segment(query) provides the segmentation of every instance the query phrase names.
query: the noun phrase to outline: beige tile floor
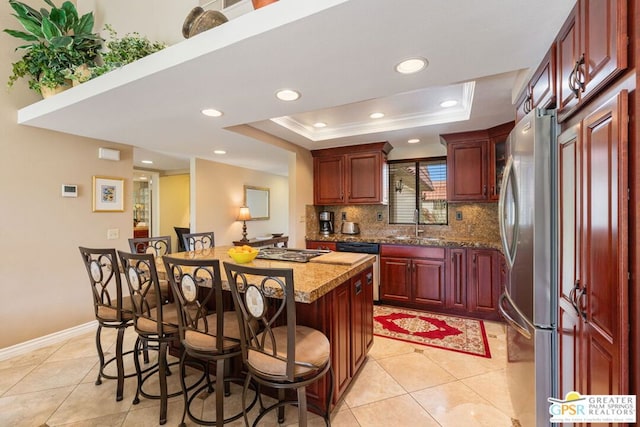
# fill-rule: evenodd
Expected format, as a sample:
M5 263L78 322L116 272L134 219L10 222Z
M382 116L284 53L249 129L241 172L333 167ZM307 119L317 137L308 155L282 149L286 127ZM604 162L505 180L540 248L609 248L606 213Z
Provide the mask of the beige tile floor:
M505 329L501 323L485 322L493 358L488 359L377 337L363 369L351 386L343 400L333 412L332 423L333 427L420 426L467 427L475 426L508 427L516 425L506 394L505 361ZM94 385L97 372L97 359L93 334L87 334L68 341L0 362L0 426L74 426L158 426L159 401L143 399L137 406L132 404L135 388L135 377L125 381L125 398L120 402L115 402L115 380L105 380L101 386ZM182 415L182 396L169 400L167 426L178 426ZM234 386L231 399L224 408L229 410L239 407L239 388ZM105 350L113 352L114 333L106 332L103 339ZM196 410L211 415L213 401L200 401ZM294 407L287 410L285 426L298 424ZM310 414L310 426L324 426L321 418ZM266 417L261 425L278 426L274 417ZM135 337L133 331L127 331L126 344L131 346ZM170 377L170 386L179 387L177 374ZM243 426L242 419L228 425ZM127 369L134 367L129 360ZM249 417L256 417L254 410Z

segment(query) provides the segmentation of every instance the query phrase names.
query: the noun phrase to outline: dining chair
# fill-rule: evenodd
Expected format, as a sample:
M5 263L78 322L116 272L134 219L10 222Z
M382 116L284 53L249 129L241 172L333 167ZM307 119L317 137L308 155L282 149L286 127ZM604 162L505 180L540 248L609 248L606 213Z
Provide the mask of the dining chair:
M259 384L277 389L279 398L277 402L261 411L253 423L255 427L270 410L278 409L278 423L284 423L284 405L293 405L298 407L298 425L305 427L307 423L307 406L313 407L320 413L324 413L323 417L326 425L330 426L330 407L333 396L333 371L331 367L329 340L322 332L296 323L296 308L294 296L294 283L293 270L286 268L261 268L224 262L224 267L235 305L240 329L243 362L248 370L244 386L242 401L245 424L248 424L247 409L245 405L247 388L252 379ZM330 375L330 385L327 391L327 406L323 409L307 404L306 387L322 378L328 371ZM294 389L297 393L297 399L285 399L286 389ZM278 297L268 299L269 295Z
M178 252L184 252L185 248L183 236L185 234L190 233L190 228L186 227L175 227L174 225L174 229L176 233L177 237L178 248Z
M135 372L126 375L124 367L124 356L131 354L134 350L123 352L124 335L127 328L133 325L133 306L131 298L123 295L121 278L118 261L115 249L95 249L78 247L89 277L93 299L95 317L98 323L95 340L99 361L99 370L95 385L100 385L103 379L117 379L116 394L116 400L120 402L123 398L124 379L134 376ZM103 328L117 329L117 333L115 349L115 356L105 361L105 356L102 346L102 338L101 334ZM112 362L116 362L116 375L106 374L105 370Z
M244 416L242 410L225 417L224 398L230 394L230 383L234 381L242 384L243 378L230 376L231 367L234 360L241 364L241 354L239 318L231 305L231 298L226 298L229 304L225 304L225 298L222 286L220 263L218 259L188 259L165 256L163 261L175 299L177 309L180 341L184 351L180 361L181 383L184 396L184 408L181 426L185 425L186 415L192 421L200 425L210 425L221 426L226 423L231 422ZM192 402L201 400L201 393L206 390L210 395L215 394L215 420L203 419L192 411ZM205 376L188 390L185 379L187 362L194 360L201 362ZM215 387L212 386L209 374L209 366L212 361L216 364ZM202 403L198 403L195 410L201 410ZM256 394L251 405L258 399Z
M160 236L158 237L152 237L130 238L128 239L130 250L133 253L139 254L146 253L152 253L157 257L161 257L172 252L171 243L171 236Z
M166 304L162 295L154 256L152 253L134 254L118 251L118 255L126 279L133 304L134 327L138 335L135 345L134 359L137 377L137 388L133 404L138 404L141 396L150 399L160 399L160 405L159 425L165 424L167 417L167 399L180 395L183 391L168 392L167 375L170 375L169 367L179 362L168 363L167 355L170 344L179 342L178 327L178 315L175 305L171 303ZM157 363L144 369L140 366L139 353L146 348L158 350ZM159 394L154 394L144 390L145 381L157 375L159 383Z
M214 232L201 232L199 233L187 233L183 234L183 240L184 246L186 251L190 251L209 248L213 248L215 245Z

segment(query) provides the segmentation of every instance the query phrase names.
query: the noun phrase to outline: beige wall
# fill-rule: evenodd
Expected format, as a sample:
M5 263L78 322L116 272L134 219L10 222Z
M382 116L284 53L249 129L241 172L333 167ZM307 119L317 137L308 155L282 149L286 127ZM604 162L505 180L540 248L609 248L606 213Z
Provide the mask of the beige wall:
M30 91L25 82L19 81L10 91L0 90L0 284L2 295L0 302L0 349L95 320L87 275L78 252L78 245L127 248L127 239L132 232L131 194L132 176L132 151L130 147L17 125L17 110L38 100L40 96ZM92 178L93 174L125 178L125 213L92 213ZM11 63L19 59L19 54L13 51L20 41L2 33L0 37L0 78L4 84L10 73ZM8 2L1 2L0 7L0 28L17 28ZM98 159L98 146L121 149L121 161L116 162ZM79 184L79 198L61 198L61 184ZM120 237L116 240L106 240L108 228L118 228Z
M305 248L306 218L306 205L313 204L313 160L310 151L289 142L246 125L227 128L230 130L256 139L289 151L289 170L288 181L289 221L288 230L290 247Z
M94 317L87 277L77 246L106 247L128 250L127 240L132 234L132 182L133 174L132 147L17 125L17 110L40 100L40 96L30 91L24 81L19 81L10 91L0 90L0 285L3 296L0 300L0 350L93 321ZM198 160L198 173L189 179L196 179L199 191L195 197L201 200L194 215L198 222L191 221L196 231L214 229L219 244L228 244L241 237L241 223L234 220L238 208L242 202L243 184L271 187L272 191L272 220L248 222L249 237L278 231L289 233L291 246L303 247L305 234L305 205L312 203L312 159L309 151L245 126L244 133L287 150L291 152L289 178ZM92 213L92 175L120 177L125 179L125 211L121 213ZM3 33L0 37L0 79L7 79L11 72L11 64L21 56L13 50L21 42ZM7 1L0 4L0 28L18 28ZM121 149L121 161L115 162L97 159L98 146ZM74 199L61 197L61 184L79 184L79 197ZM119 229L119 239L107 240L107 229ZM41 2L27 0L32 7L39 7Z
M234 240L239 240L242 236L242 223L235 220L239 207L244 203L244 185L266 187L270 189L270 220L247 221L247 232L249 238L277 232L288 233L289 212L288 205L288 178L285 177L200 159L193 159L191 169L191 192L193 196L191 200L191 230L199 232L214 231L215 235L216 245L232 245Z
M179 174L181 175L161 176L159 184L159 214L160 220L159 235L168 235L172 237L172 249L177 252L178 245L177 236L173 227L189 227L190 221L189 216L190 178L190 174Z

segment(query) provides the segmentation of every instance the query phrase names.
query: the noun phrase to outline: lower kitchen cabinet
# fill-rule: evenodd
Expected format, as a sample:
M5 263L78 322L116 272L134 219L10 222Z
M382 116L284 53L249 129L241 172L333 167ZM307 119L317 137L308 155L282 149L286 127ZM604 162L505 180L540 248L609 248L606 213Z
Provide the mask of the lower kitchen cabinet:
M500 263L501 255L498 251L491 249L426 247L403 245L381 245L380 270L380 298L383 303L399 305L421 309L478 317L490 320L500 320L497 308L498 298L505 275L501 274Z
M307 240L306 243L306 248L309 249L314 249L327 250L336 251L336 242L318 241Z
M467 250L462 248L449 249L449 264L447 268L447 280L446 307L462 311L466 311L467 307L467 265L466 258Z
M445 307L445 249L441 248L414 246L382 245L380 261L380 297L383 302L396 302L405 303L409 305L425 307Z
M467 249L467 309L469 313L474 315L488 318L497 317L497 306L500 293L501 277L499 265L499 254L497 251L488 249Z
M370 267L341 284L327 294L310 304L297 304L296 316L300 324L304 324L319 330L326 334L330 342L331 348L331 361L334 373L334 392L332 405L338 402L365 361L367 353L373 342L373 268ZM327 388L330 384L328 375L307 388L308 401L324 408Z

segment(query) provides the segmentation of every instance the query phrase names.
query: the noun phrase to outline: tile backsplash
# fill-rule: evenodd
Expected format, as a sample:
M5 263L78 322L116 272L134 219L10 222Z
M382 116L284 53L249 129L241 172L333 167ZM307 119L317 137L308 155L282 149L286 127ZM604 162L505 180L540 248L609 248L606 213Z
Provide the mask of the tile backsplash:
M499 242L498 203L449 203L448 225L420 225L419 229L424 231L420 234L425 237L439 237L466 240L476 240L484 242ZM321 206L307 205L306 210L306 236L315 236L319 231L318 215L320 211L326 210L334 212L335 224L335 230L339 234L342 214L345 213L347 221L355 222L359 224L361 236L413 235L415 231L415 226L407 224L388 224L389 212L388 206L382 205L359 205ZM460 221L456 219L457 213L463 217Z

